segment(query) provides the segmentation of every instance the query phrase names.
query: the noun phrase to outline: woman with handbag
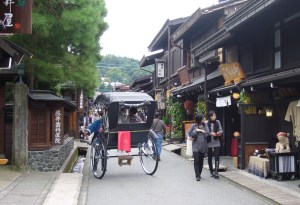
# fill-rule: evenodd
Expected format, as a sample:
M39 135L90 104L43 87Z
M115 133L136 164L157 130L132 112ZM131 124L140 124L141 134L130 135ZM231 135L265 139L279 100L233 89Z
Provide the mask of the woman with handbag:
M208 138L208 163L211 176L217 179L219 178L218 173L220 158L220 152L221 142L220 137L222 136L223 132L221 124L219 120L216 120L216 115L215 111L211 110L208 114L208 120L207 125L209 129L210 136ZM212 160L212 156L214 152L215 162L215 171L213 172Z
M197 181L200 181L203 167L204 156L208 149L207 144L207 136L209 135L209 131L207 125L203 122L204 116L204 115L199 113L195 115L195 123L191 125L187 132L187 140L192 140L192 146L194 161L194 169Z

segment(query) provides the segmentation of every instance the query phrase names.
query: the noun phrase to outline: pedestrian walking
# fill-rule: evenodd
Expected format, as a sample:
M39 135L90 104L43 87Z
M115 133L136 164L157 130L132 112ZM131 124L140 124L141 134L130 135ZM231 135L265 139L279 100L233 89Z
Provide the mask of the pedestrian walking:
M219 178L218 173L219 166L220 160L221 137L223 134L222 126L221 125L220 121L215 118L217 118L216 115L215 111L211 110L208 114L208 120L207 125L209 130L210 136L209 138L208 136L208 163L211 176L217 179ZM215 171L213 171L212 157L214 153L215 163Z
M161 120L161 116L160 112L155 112L154 119L151 128L154 131L158 137L156 140L157 149L158 155L158 159L160 162L160 156L162 148L162 138L163 140L165 133L166 135L166 128L165 124L163 120Z
M200 113L199 113L195 115L195 123L191 125L187 132L187 140L191 140L193 141L192 146L194 161L194 169L197 181L200 181L203 167L204 156L208 149L207 142L207 136L209 136L209 130L207 126L208 125L203 122L204 116L204 115Z

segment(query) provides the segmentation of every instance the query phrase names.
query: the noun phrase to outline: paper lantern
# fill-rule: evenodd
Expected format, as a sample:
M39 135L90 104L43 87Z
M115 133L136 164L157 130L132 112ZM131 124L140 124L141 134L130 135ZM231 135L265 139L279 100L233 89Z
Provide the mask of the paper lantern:
M239 100L240 94L238 93L233 93L232 97L233 95L233 99L237 100L238 98Z
M193 110L194 106L194 103L190 100L186 100L184 103L184 108L187 110Z

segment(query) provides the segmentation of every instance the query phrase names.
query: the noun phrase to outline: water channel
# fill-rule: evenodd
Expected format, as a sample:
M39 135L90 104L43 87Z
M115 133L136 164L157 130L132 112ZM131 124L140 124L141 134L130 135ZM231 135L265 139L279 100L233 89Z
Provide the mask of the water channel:
M80 149L78 149L78 156L75 163L74 164L72 169L70 173L82 173L84 166L84 165L86 158L86 150Z

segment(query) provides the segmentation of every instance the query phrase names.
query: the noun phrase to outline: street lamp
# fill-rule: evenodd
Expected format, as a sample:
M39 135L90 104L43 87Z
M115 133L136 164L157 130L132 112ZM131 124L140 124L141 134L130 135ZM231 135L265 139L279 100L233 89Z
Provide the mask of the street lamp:
M19 64L17 67L19 79L19 83L22 84L23 82L22 78L24 75L24 65L23 64Z

